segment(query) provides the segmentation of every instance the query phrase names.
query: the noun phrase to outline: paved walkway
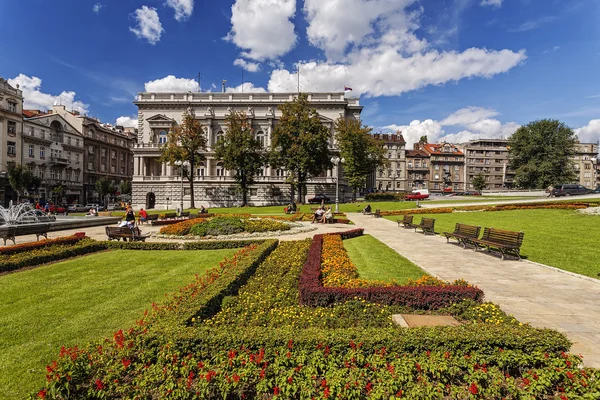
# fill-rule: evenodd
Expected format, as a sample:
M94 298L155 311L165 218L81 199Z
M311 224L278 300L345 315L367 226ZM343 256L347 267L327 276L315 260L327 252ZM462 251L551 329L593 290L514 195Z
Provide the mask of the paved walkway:
M504 311L515 316L520 322L529 322L533 326L543 328L552 328L565 334L574 344L571 351L576 354L583 354L585 366L600 368L600 280L570 275L538 264L525 261L503 261L484 252L476 253L472 250L463 250L461 246L447 244L445 239L438 236L425 236L412 230L397 227L397 222L354 213L347 216L358 226L419 266L428 273L446 280L453 280L462 278L479 287L484 291L486 300L499 304Z

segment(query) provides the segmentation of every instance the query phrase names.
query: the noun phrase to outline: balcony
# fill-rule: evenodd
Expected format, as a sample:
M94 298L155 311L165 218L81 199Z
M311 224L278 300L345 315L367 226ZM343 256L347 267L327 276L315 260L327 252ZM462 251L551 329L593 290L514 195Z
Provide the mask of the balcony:
M69 160L65 158L63 158L51 156L50 159L50 164L57 165L61 165L66 166L69 164Z
M417 165L413 166L409 164L407 167L407 170L412 171L429 171L429 169L427 166L423 166Z

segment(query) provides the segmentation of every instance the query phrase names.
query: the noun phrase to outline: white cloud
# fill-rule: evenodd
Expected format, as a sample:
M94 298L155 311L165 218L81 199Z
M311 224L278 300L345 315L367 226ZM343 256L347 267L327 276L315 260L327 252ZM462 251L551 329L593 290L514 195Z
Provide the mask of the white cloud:
M18 84L23 92L25 109L39 109L46 110L51 109L54 103L65 105L66 107L84 114L89 113L89 105L79 100L75 100L76 93L73 91L63 91L57 96L41 92L41 88L42 80L36 76L30 77L20 73L18 76L12 79L8 79L8 83L14 87Z
M498 7L498 8L502 6L502 4L503 0L482 0L480 4L482 6L487 6Z
M132 128L137 128L138 126L138 121L137 117L121 116L116 119L116 126L120 126Z
M200 88L199 87L198 82L193 79L182 78L178 78L172 75L165 76L166 77L145 83L145 91L148 92L198 92Z
M411 122L410 125L391 125L385 126L381 129L395 131L400 129L408 145L407 148L412 148L412 143L418 142L420 136L427 135L430 143L445 141L452 143L460 143L480 138L498 139L499 138L507 138L515 132L521 125L514 122L503 123L496 119L489 118L500 114L497 111L480 107L467 107L457 111L440 121L429 119L422 121L416 120ZM462 129L459 132L451 133L443 129L447 126L454 126Z
M233 64L242 68L247 71L252 72L257 72L259 71L261 67L260 63L249 62L243 59L239 58L235 60Z
M529 20L517 27L509 30L509 32L523 32L536 29L541 26L553 22L558 18L555 16L544 16L533 20Z
M137 28L129 27L130 31L134 33L139 38L147 40L151 44L153 45L160 41L161 36L164 31L157 12L155 8L147 7L145 5L135 11L135 17L137 24Z
M296 12L296 0L237 0L232 7L231 30L224 39L233 43L238 47L245 50L241 55L245 57L256 60L275 59L289 52L295 45L297 38L293 24L290 20Z
M167 0L165 4L170 7L175 11L175 19L178 21L183 21L188 19L192 15L194 6L194 0Z
M255 87L253 83L251 82L246 82L242 84L244 85L239 85L235 87L228 87L226 88L226 92L242 92L242 86L243 88L243 92L246 93L265 93L266 91L264 88L260 87Z
M103 5L99 3L95 3L97 4L94 4L93 8L93 12L95 13L99 13L101 9L103 6Z
M590 121L586 126L574 130L578 137L581 142L588 143L592 143L590 142L597 143L600 139L600 119L596 119Z

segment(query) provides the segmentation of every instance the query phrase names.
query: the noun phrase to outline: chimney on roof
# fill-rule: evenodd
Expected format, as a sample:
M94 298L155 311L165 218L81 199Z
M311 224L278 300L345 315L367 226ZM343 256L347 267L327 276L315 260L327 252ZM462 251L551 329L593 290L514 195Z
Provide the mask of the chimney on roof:
M413 149L416 150L420 150L420 143L416 142L418 143L414 143L413 145Z
M74 109L71 113L76 116L79 116L80 114L80 112L75 110Z

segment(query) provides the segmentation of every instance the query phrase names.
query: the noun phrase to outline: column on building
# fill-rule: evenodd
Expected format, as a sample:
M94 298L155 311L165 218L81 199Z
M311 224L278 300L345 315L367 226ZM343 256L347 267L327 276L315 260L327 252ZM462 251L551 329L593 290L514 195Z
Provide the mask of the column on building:
M212 167L213 161L213 159L209 157L207 157L206 162L206 173L207 177L209 177L213 175Z
M211 149L212 149L213 143L213 136L212 119L208 119L207 122L207 140L208 148Z

